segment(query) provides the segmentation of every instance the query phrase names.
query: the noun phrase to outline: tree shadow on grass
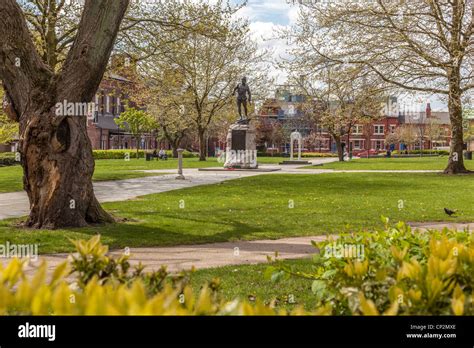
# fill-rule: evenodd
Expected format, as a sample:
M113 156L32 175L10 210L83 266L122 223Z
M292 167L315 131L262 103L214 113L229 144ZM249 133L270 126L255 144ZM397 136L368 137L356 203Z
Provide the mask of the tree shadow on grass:
M62 235L67 234L67 231L76 232L91 236L101 233L104 243L113 249L128 247L151 247L184 245L213 243L247 239L248 235L258 233L264 232L263 230L247 224L236 221L226 223L231 229L227 231L220 232L209 235L190 234L185 231L176 231L176 229L168 229L161 227L151 227L139 224L130 224L126 223L109 225L99 227L79 229L63 230Z

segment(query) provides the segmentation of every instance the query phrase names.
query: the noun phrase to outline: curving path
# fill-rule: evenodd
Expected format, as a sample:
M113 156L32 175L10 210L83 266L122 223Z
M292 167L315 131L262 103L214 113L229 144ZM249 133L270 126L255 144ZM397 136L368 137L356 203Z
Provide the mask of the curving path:
M228 171L200 171L197 169L185 169L184 174L187 180L176 180L176 174L168 174L156 176L115 181L97 182L94 183L94 189L97 197L100 202L109 202L124 201L145 195L159 193L191 187L203 185L210 185L229 180L258 175L271 174L270 172ZM25 192L0 193L0 220L10 218L20 217L28 215L29 209L29 203L28 198ZM273 173L318 174L322 171L317 170L315 171L311 170L303 171L296 169L302 166L293 166L283 167L270 165L261 167L275 170L284 169ZM334 158L327 158L312 161L313 164L320 164L332 162ZM165 170L151 170L143 172L160 174L167 173L171 173L169 169Z
M202 269L234 265L267 263L267 256L273 257L277 251L280 259L293 259L306 258L318 252L312 245L311 241L321 242L331 237L325 236L311 236L307 237L298 237L273 240L242 241L192 245L185 245L170 247L157 247L135 248L129 249L131 265L144 264L146 271L158 270L162 265L166 265L169 272L177 272L194 268ZM68 254L63 253L59 254L40 255L37 260L30 260L25 270L28 276L32 276L37 268L43 261L47 262L49 275L61 263L67 260ZM474 230L474 224L430 223L426 224L412 224L412 226L421 232L425 231L442 229L446 227L459 230ZM125 250L113 250L109 254L118 257L123 254ZM0 263L6 264L11 260L3 258ZM331 238L338 238L332 234Z

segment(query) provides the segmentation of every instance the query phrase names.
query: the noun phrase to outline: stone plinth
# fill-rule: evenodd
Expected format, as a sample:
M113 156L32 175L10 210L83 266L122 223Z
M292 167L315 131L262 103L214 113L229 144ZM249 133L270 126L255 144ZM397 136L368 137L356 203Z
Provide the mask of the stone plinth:
M291 160L287 161L284 161L279 164L281 165L311 165L312 163L308 161L300 160Z
M244 169L258 169L256 143L256 129L250 124L241 124L237 123L230 126L227 137L226 161L224 165L225 168Z

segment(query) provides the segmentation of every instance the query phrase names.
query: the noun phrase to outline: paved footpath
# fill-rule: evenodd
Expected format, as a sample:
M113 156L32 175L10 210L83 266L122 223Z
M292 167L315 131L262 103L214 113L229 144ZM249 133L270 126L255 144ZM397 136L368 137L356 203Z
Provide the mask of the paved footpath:
M109 202L124 201L145 195L159 193L202 185L207 185L219 183L224 181L265 174L272 174L265 172L229 171L218 171L214 172L206 171L200 171L197 169L184 169L184 175L187 180L176 180L177 174L166 174L172 171L168 170L146 170L142 172L161 174L158 176L154 176L116 181L98 182L94 182L94 189L96 196L100 202ZM25 192L0 193L0 220L8 218L20 217L28 215L29 209L29 203L28 198ZM299 170L300 166L287 166L283 167L276 165L264 165L263 168L274 169L283 169L274 173L320 174L322 170ZM321 164L336 161L332 158L324 158L312 161L313 164Z
M307 258L316 253L316 249L312 246L311 241L320 242L326 240L328 236L310 236L308 237L298 237L275 240L241 241L219 243L165 247L130 248L130 261L132 265L143 264L146 271L158 270L162 265L166 265L169 272L178 272L184 270L189 270L194 267L198 269L203 269L235 265L267 263L267 256L274 256L277 251L280 259L296 259ZM29 262L25 269L26 276L32 276L43 261L47 262L47 273L51 274L56 267L68 257L67 253L42 255L36 260ZM474 230L474 224L429 223L427 224L412 224L413 227L421 231L442 229L446 227L459 230ZM113 250L109 254L118 258L125 250ZM10 259L1 259L0 263L6 264Z
M134 265L143 264L148 272L160 269L162 265L166 265L169 272L178 272L183 270L212 268L233 265L267 263L267 256L274 256L278 250L279 259L291 259L306 258L318 251L312 246L311 241L324 241L326 236L316 236L314 237L299 237L274 240L242 241L169 247L130 248L130 263ZM30 260L24 271L28 276L32 276L43 260L47 262L48 274L52 274L53 270L69 256L66 252L60 254L40 255L37 260ZM115 257L123 256L124 250L113 250L109 254ZM0 263L6 264L10 259L1 259Z
M116 181L98 182L94 182L94 189L96 196L100 202L113 202L129 200L145 195L159 193L202 185L209 185L219 183L224 181L259 175L286 174L298 174L302 175L313 174L358 173L437 173L442 171L418 170L411 170L407 171L393 170L382 171L372 170L343 170L321 169L301 169L301 165L290 165L286 166L272 165L263 165L262 168L279 171L259 172L235 171L200 171L197 169L184 169L184 175L187 180L176 180L176 174L169 174L171 170L146 170L142 172L161 174L159 176L155 176ZM0 193L0 220L10 218L20 217L28 215L29 209L29 203L26 192ZM334 162L335 158L325 158L311 161L314 165Z

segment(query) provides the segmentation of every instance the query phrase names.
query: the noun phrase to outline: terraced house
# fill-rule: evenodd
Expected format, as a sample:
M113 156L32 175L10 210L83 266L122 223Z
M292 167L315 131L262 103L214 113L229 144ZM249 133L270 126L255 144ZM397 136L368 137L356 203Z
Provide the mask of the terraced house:
M125 109L125 105L134 106L128 99L127 91L127 86L133 82L115 73L107 73L104 77L94 99L96 106L93 115L89 115L87 128L89 137L91 141L93 149L101 150L118 149L135 149L137 145L136 141L131 135L126 128L120 128L115 121ZM156 140L154 135L150 133L143 136L140 144L140 149L154 149L156 146Z
M418 112L399 111L397 107L392 111L388 108L384 115L376 121L368 124L357 124L353 126L349 137L344 137L343 141L346 148L348 143L350 150L356 155L384 152L388 150L397 150L402 151L409 150L448 149L451 142L451 128L448 112L432 112L430 103L427 103L424 111ZM325 128L312 121L305 119L302 108L305 97L294 93L292 89L283 89L279 86L274 98L268 99L264 102L258 114L261 123L266 124L280 125L288 129L293 128L299 130L305 138L305 151L336 152L336 144ZM278 148L279 152L287 152L289 147L289 139ZM389 103L397 104L397 97L389 97Z

